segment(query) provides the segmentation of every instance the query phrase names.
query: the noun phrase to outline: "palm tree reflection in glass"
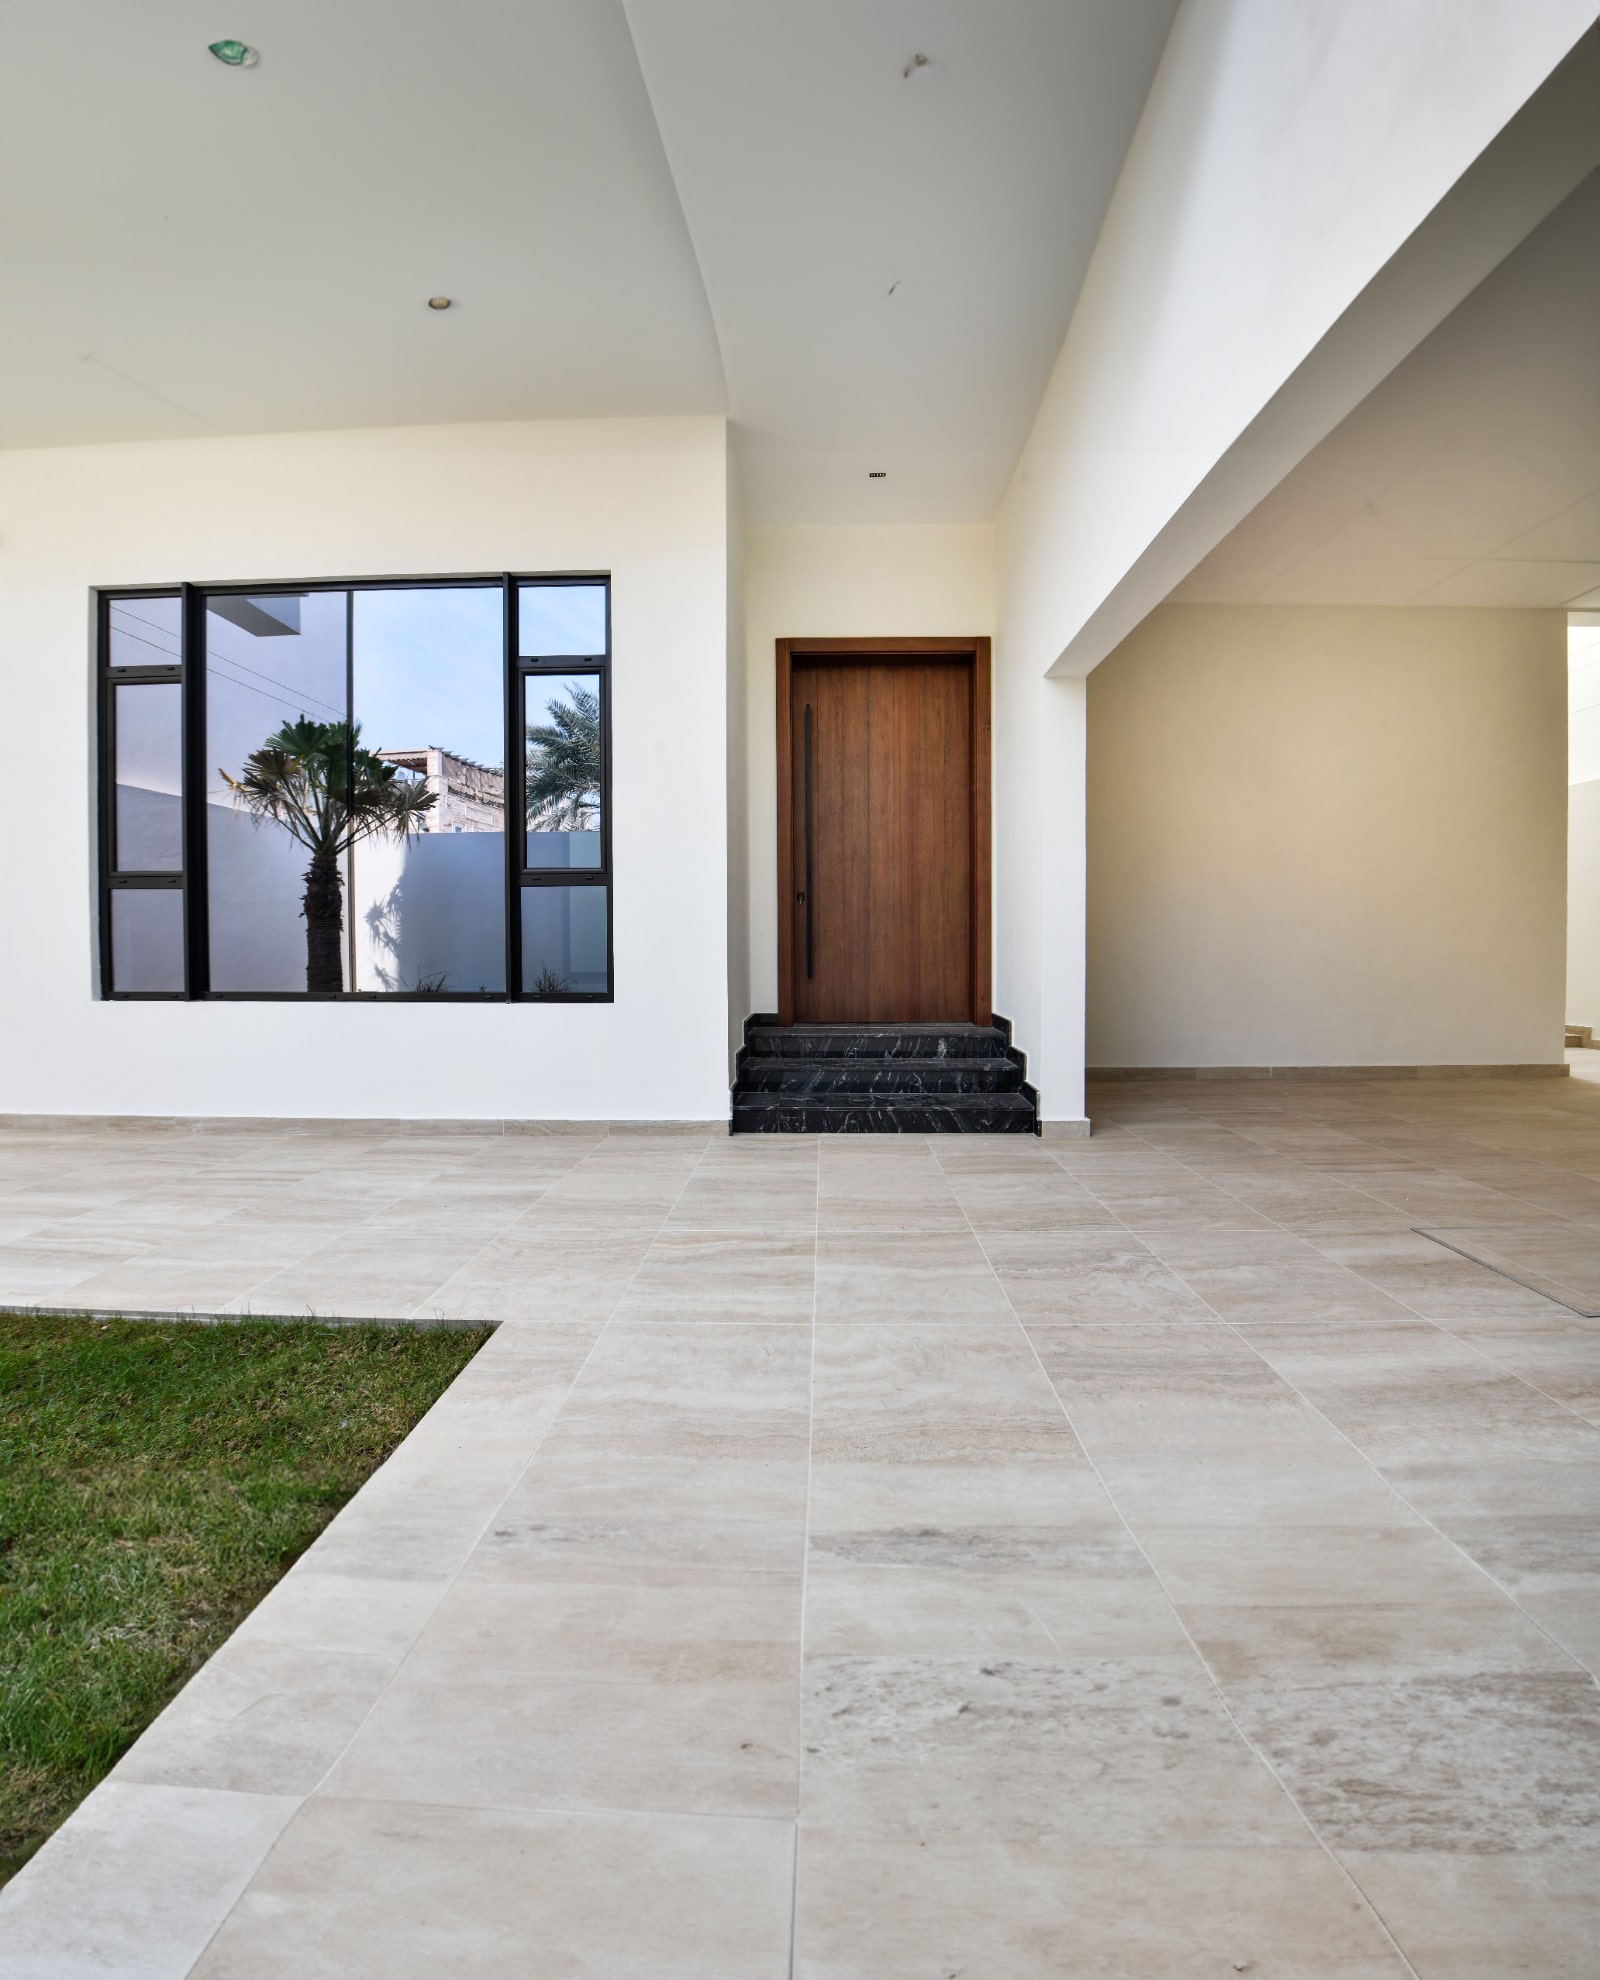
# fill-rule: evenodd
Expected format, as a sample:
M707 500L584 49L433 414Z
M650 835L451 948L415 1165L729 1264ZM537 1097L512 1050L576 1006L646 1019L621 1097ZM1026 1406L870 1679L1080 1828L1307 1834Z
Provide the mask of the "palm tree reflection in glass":
M426 784L361 746L359 724L315 722L303 715L282 727L247 758L239 778L222 771L237 807L257 819L278 823L309 852L302 912L306 923L308 992L340 992L343 988L342 940L343 916L341 859L362 839L384 835L405 839L420 829L424 815L437 801Z
M565 683L566 702L552 700L545 709L546 721L526 724L525 788L526 827L529 833L588 833L597 830L600 818L601 749L599 689ZM546 963L526 989L533 998L560 996L572 988L570 982ZM532 846L527 857L533 862Z

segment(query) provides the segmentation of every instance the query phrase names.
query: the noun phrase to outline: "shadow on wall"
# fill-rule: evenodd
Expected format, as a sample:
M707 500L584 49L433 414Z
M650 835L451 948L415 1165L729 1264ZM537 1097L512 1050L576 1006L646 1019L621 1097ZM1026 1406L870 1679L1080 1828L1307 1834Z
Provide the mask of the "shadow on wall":
M356 847L345 910L347 940L353 931L355 990L420 995L499 993L505 989L505 878L502 832L423 832L405 841L376 837ZM302 907L307 852L286 831L221 805L207 808L212 987L223 992L292 993L306 989L306 935ZM531 995L603 994L607 980L607 889L553 884L522 891L524 985ZM118 785L119 829L126 843L177 844L179 799L171 794ZM594 869L600 856L598 832L529 833L529 853L550 875ZM119 958L119 980L135 981L140 959L130 951ZM157 927L145 939L165 958L172 938Z
M504 843L502 833L473 832L456 834L425 833L408 842L375 841L357 849L356 980L359 989L432 994L504 990L505 981L504 938Z

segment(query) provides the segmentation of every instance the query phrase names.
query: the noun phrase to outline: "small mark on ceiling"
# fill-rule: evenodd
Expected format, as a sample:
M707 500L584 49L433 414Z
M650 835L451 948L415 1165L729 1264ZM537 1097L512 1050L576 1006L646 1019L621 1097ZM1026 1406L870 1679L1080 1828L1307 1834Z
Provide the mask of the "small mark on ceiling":
M930 58L924 53L920 51L914 54L903 70L903 79L910 79L917 71L929 66Z
M869 471L868 479L885 479L887 471L879 470L875 471Z

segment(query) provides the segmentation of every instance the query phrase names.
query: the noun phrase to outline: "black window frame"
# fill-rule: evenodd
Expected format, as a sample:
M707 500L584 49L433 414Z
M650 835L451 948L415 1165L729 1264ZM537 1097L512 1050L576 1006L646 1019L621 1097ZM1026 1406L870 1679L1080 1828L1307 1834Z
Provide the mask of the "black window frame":
M612 582L609 572L520 572L99 587L95 588L95 700L97 731L97 897L100 999L107 1001L356 1002L411 1002L608 1004L615 1001L611 710L612 646ZM502 593L505 754L505 990L480 991L217 991L211 990L206 802L205 615L210 598L380 590L495 589ZM524 682L538 673L594 676L600 694L600 862L596 868L535 870L527 865ZM146 683L179 685L182 776L182 860L177 872L121 870L116 862L116 687ZM522 895L525 887L602 886L606 900L606 988L531 996L522 983ZM139 889L179 890L183 901L184 988L140 992L115 987L111 903L116 892ZM606 629L603 654L520 655L520 588L603 587ZM157 666L111 664L111 610L117 603L140 598L180 600L180 659ZM347 702L352 652L347 642Z

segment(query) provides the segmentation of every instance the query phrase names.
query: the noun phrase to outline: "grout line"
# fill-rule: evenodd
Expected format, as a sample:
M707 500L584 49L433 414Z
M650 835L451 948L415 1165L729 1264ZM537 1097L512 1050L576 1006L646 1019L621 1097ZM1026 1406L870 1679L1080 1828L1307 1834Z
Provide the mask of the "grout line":
M532 1467L539 1452L608 1333L617 1310L654 1247L654 1240L618 1298L567 1386L561 1400L544 1423L524 1463L481 1524L454 1571L444 1580L438 1596L392 1671L317 1783L302 1797L296 1814L315 1798L362 1733L410 1661L424 1632L452 1593L481 1542ZM291 1816L253 1871L247 1883L224 1912L186 1972L193 1972L233 1913L260 1876L295 1818ZM685 1175L672 1207L676 1206L704 1157L704 1151ZM347 1504L354 1505L360 1496L360 1489ZM452 1383L445 1396L449 1396L456 1385ZM470 1361L462 1375L473 1367Z
M817 1215L813 1238L810 1358L808 1384L808 1430L805 1503L803 1517L797 1685L795 1796L791 1858L791 1897L787 1976L794 1980L797 1956L800 1821L805 1748L806 1655L806 1625L808 1602L818 1326L818 1290L821 1225L821 1160L819 1144L817 1167Z
M1323 1836L1275 1766L1249 1736L1239 1722L1218 1677L1195 1640L1166 1583L1111 1490L1100 1467L1079 1430L1058 1387L1044 1365L1026 1323L1011 1302L1009 1293L989 1257L987 1247L969 1219L969 1228L994 1273L1034 1363L1093 1473L1107 1502L1154 1579L1229 1722L1239 1739L1278 1787L1310 1835L1371 1914L1413 1980L1422 1979L1375 1904Z
M429 1293L407 1310L406 1319L415 1319L428 1299L434 1299L489 1251L519 1222L526 1211L519 1211L489 1237L481 1246L437 1283ZM545 1185L534 1200L536 1205L554 1184L570 1175L584 1158L580 1156L562 1176ZM435 1318L446 1317L436 1314Z
M1387 1475L1379 1463L1317 1403L1275 1365L1268 1355L1219 1310L1180 1272L1176 1272L1148 1247L1167 1271L1172 1271L1214 1314L1218 1323L1224 1327L1268 1368L1277 1379L1335 1432L1342 1442L1355 1452L1399 1503L1472 1567L1542 1636L1579 1671L1589 1676L1592 1682L1600 1685L1600 1674L1554 1635L1552 1631L1525 1607L1514 1591L1509 1588L1481 1562L1411 1501ZM1451 1334L1438 1323L1418 1313L1404 1301L1330 1257L1307 1239L1301 1241L1329 1263L1374 1287L1450 1341L1471 1347L1472 1343L1460 1343L1460 1337ZM1597 1428L1587 1419L1567 1410L1590 1430ZM1514 1370L1506 1369L1515 1379L1524 1380ZM1551 1397L1559 1408L1568 1409L1557 1398ZM1524 1382L1525 1386L1543 1395L1533 1384ZM1279 1225L1285 1234L1294 1237L1298 1235ZM1491 1357L1484 1355L1483 1359L1498 1367ZM1518 1452L1519 1457L1530 1455Z
M1524 1277L1505 1266L1497 1266L1461 1245L1453 1244L1439 1232L1447 1228L1459 1233L1463 1226L1439 1226L1433 1229L1413 1225L1412 1232L1463 1259L1561 1308L1575 1317L1585 1319L1600 1318L1600 1309L1580 1306L1535 1282L1535 1276ZM1549 1285L1561 1285L1564 1291L1577 1295L1574 1289L1552 1275L1541 1275L1547 1277ZM1508 1227L1479 1225L1471 1228L1495 1230Z
M1337 1270L1345 1272L1365 1284L1370 1286L1384 1298L1391 1300L1404 1309L1406 1313L1425 1325L1433 1327L1442 1337L1477 1354L1482 1359L1534 1392L1545 1397L1557 1407L1592 1429L1599 1428L1592 1419L1543 1388L1522 1372L1491 1355L1476 1342L1455 1333L1442 1321L1432 1316L1423 1313L1402 1295L1393 1291L1354 1266L1349 1265L1329 1252L1318 1242L1316 1238L1294 1230L1273 1216L1269 1210L1261 1209L1254 1213L1266 1218L1274 1231L1288 1237L1312 1250L1319 1257ZM1231 1235L1247 1237L1253 1234L1247 1230L1230 1233L1223 1227L1197 1227L1194 1234L1200 1236L1215 1236ZM1197 1297L1205 1298L1190 1283L1182 1272L1171 1266L1154 1251L1154 1247L1147 1245L1165 1269L1172 1272L1194 1291ZM1403 1213L1393 1211L1393 1207L1380 1198L1367 1191L1357 1190L1359 1194L1367 1195L1384 1210L1398 1215ZM1498 1273L1497 1276L1508 1279L1512 1283L1516 1284L1543 1297L1550 1297L1540 1293L1538 1288L1526 1285L1523 1281L1512 1278L1510 1274ZM1172 1158L1191 1174L1206 1180L1202 1172L1181 1161L1181 1158ZM1462 1257L1486 1270L1494 1272L1495 1268L1483 1265L1483 1261L1475 1259L1464 1253L1457 1253ZM1409 1234L1428 1237L1429 1233L1410 1226ZM1340 1235L1357 1236L1366 1235L1361 1233L1320 1233L1323 1237ZM1303 1164L1296 1165L1306 1168L1309 1175L1321 1177L1321 1172L1314 1170ZM1246 1211L1252 1208L1243 1198L1235 1198ZM1084 1187L1088 1188L1098 1201L1104 1202L1093 1189L1091 1184L1085 1183ZM1576 1309L1569 1309L1581 1317L1596 1317L1578 1313ZM1400 1235L1400 1233L1374 1233L1379 1236L1390 1235ZM1137 1237L1139 1233L1126 1225L1131 1234ZM1355 1188L1355 1186L1342 1184L1338 1186ZM1444 1249L1455 1249L1445 1244ZM1561 1301L1553 1301L1558 1305L1562 1305ZM1432 1173L1424 1169L1423 1173ZM1233 1325L1225 1320L1225 1324ZM1105 1206L1109 1211L1111 1206ZM1225 1191L1224 1194L1233 1194ZM1223 1318L1219 1312L1218 1317Z

